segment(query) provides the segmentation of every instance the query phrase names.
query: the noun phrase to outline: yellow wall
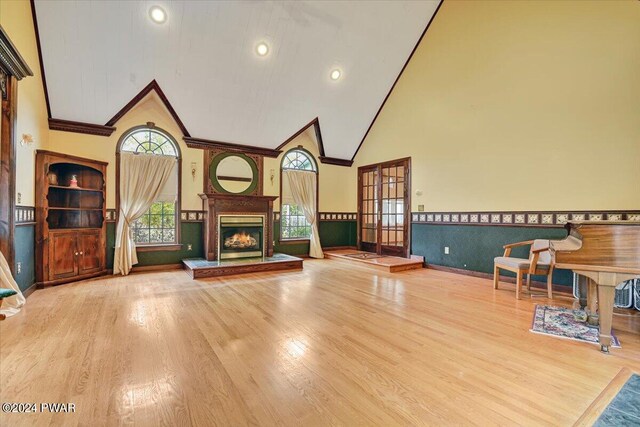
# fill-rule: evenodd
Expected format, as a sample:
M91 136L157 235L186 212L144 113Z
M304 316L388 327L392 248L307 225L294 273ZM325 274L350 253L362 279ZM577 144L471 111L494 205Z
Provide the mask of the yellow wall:
M34 77L26 77L18 82L18 99L16 135L16 161L17 169L16 192L16 204L28 206L34 206L35 200L35 150L47 148L48 142L48 129L46 105L42 83L36 42L29 1L23 0L1 0L0 5L0 23L19 52L34 73ZM33 144L23 146L19 142L22 138L22 134L31 134L34 140Z
M280 167L282 158L287 151L300 145L313 155L318 165L319 181L319 212L356 212L355 204L351 203L352 194L349 190L348 182L353 179L351 168L320 163L319 158L319 151L313 133L313 128L309 128L285 146L282 154L277 158L264 158L264 195L279 195L280 187ZM274 210L279 210L279 198L274 205ZM271 170L274 174L273 184L270 178Z
M356 158L355 166L408 156L412 156L412 210L422 203L427 211L640 209L640 1L458 1L446 0L394 90ZM351 200L355 200L355 167L352 176ZM416 196L415 190L423 190L423 197Z
M116 181L115 171L116 159L115 154L118 141L125 132L133 127L143 125L149 122L154 122L156 126L168 132L179 144L182 156L182 210L200 210L203 204L197 194L202 192L202 150L188 148L182 139L183 134L169 113L154 92L152 92L126 114L115 124L117 130L109 137L105 137L58 131L50 131L50 147L52 151L71 154L83 157L105 161L109 163L107 170L107 208L111 209L115 208L115 191ZM191 162L196 162L196 174L194 179L191 172Z
M422 203L427 211L501 210L640 209L640 79L640 2L586 2L446 1L365 141L352 168L320 164L320 211L355 211L357 166L407 156L413 157L412 210ZM178 139L183 155L183 209L201 209L198 193L202 191L202 151L185 147L180 130L154 94L116 123L117 131L109 138L47 130L45 105L29 1L3 0L0 4L0 22L35 73L19 83L18 121L17 134L32 133L36 142L33 146L18 146L18 192L22 193L21 205L34 205L34 149L43 148L109 161L107 207L115 207L115 146L120 135L131 127L152 121ZM265 158L264 194L278 195L280 159ZM301 144L318 158L318 150L310 130L291 142L284 151ZM191 177L191 163L196 162L196 178Z

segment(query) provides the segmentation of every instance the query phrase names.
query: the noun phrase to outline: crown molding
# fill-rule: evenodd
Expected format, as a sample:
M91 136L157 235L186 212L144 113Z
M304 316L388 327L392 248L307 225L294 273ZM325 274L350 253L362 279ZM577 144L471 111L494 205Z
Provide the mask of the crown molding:
M321 163L326 164L349 167L353 164L353 160L336 158L325 156L325 152L323 142L319 119L320 118L316 117L297 131L291 136L277 147L276 150L281 150L288 144L304 132L310 127L313 126L315 131L319 155L319 159Z
M319 157L321 163L326 164L341 166L347 167L351 167L353 163L353 160L336 158L323 156Z
M119 120L136 105L147 95L154 90L175 121L185 137L190 137L190 134L174 109L166 96L155 79L154 79L128 102L125 106L112 117L104 126L114 126L118 120Z
M322 137L320 129L319 121L318 117L316 117L293 134L277 147L276 146L276 150L281 150L288 144L304 132L310 127L313 126L315 131L318 146L318 150L322 158L325 155Z
M4 29L0 25L0 67L5 73L15 77L18 81L27 76L33 76L33 73L27 64L9 38Z
M261 155L267 157L277 158L281 154L282 150L258 147L232 143L217 141L191 137L185 137L183 138L188 148L209 149L219 149L231 152L246 153Z
M73 121L50 118L48 119L49 129L52 130L88 134L108 137L117 129L114 127Z

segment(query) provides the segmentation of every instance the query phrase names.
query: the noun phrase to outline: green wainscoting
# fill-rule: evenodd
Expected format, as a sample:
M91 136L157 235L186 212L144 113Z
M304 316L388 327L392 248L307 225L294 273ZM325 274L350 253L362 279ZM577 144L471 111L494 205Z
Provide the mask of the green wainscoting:
M561 239L566 237L566 231L562 228L493 226L453 225L438 225L413 223L412 228L412 254L424 256L426 263L486 273L493 273L493 257L502 256L504 251L503 244L511 243L539 238L544 239ZM567 285L572 285L572 272L565 270L555 270L553 280L554 284ZM513 249L512 256L527 258L529 247ZM445 256L444 251L445 246L449 247L450 253ZM535 280L545 281L544 277L533 276ZM511 273L505 272L500 274L510 275Z
M357 230L356 221L350 220L339 221L334 220L330 221L319 221L319 231L321 243L323 247L332 247L353 246L357 246ZM275 242L274 251L291 255L307 255L309 252L309 246L308 242L298 243L282 243L279 241L280 229L280 221L274 221L274 230Z
M203 241L203 223L199 222L181 222L181 237L182 249L178 251L164 251L138 252L138 266L170 264L176 264L181 263L182 259L189 258L200 258L204 257ZM115 223L110 221L107 225L107 268L112 270L113 264L115 241ZM191 252L187 249L189 244L193 245Z
M15 262L14 271L16 272L15 279L20 289L24 291L30 287L35 283L35 224L16 225L14 234L15 244ZM17 274L17 263L21 262L21 272Z

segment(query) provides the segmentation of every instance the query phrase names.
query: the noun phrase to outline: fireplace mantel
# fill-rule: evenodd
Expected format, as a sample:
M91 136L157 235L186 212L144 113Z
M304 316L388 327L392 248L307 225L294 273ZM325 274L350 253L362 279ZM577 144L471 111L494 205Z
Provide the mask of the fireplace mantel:
M218 215L261 215L265 216L264 231L266 238L265 256L269 257L273 256L273 202L279 196L219 194L198 194L203 201L203 207L206 216L205 221L205 237L204 242L206 259L210 261L217 260L218 254Z

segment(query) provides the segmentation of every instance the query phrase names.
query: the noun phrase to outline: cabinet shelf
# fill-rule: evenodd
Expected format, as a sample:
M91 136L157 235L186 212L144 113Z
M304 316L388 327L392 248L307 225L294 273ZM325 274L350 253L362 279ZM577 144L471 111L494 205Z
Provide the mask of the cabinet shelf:
M99 192L104 192L104 189L83 188L79 187L73 187L49 184L49 188L53 188L57 189L73 191L80 191Z
M59 207L49 206L49 207L45 209L51 210L55 210L74 211L101 211L104 209L100 208L85 208L65 207Z

